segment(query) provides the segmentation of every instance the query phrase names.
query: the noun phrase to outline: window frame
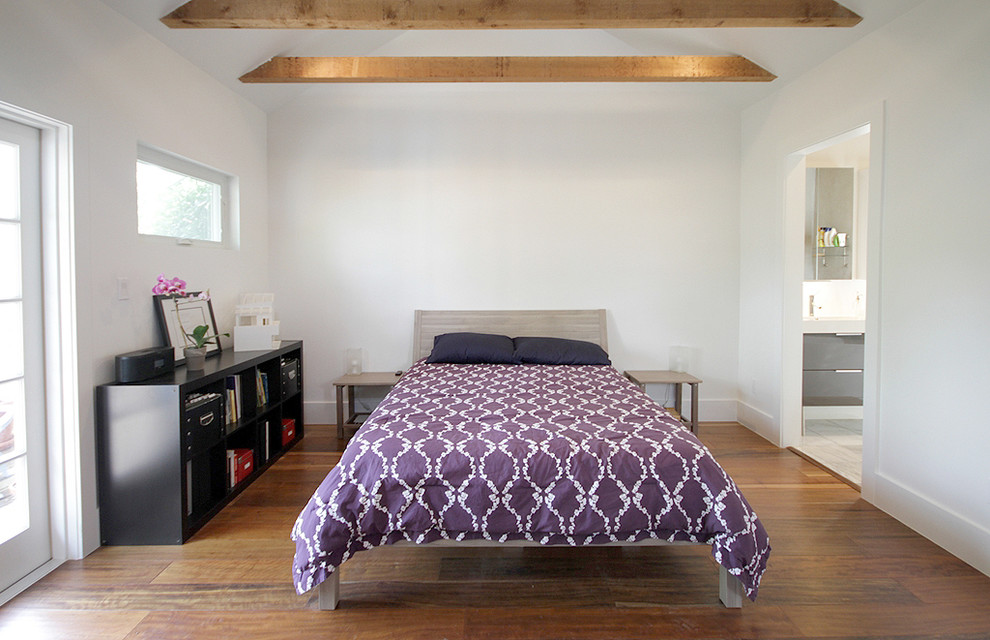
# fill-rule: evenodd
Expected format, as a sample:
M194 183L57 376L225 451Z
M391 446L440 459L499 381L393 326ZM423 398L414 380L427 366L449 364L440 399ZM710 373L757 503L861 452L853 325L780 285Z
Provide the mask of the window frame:
M235 176L209 166L150 145L139 143L135 165L135 217L138 224L138 235L144 238L168 241L185 246L195 246L221 248L235 248L233 204L236 200L237 181ZM196 179L216 184L220 187L220 206L219 219L212 220L212 225L219 226L221 241L216 241L169 235L144 233L140 231L140 218L139 203L137 199L138 186L136 177L137 167L141 162Z

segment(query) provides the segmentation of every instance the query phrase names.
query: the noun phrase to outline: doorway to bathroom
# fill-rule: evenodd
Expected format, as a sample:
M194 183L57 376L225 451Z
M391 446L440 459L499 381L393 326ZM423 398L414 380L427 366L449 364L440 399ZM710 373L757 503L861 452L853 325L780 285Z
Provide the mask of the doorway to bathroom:
M856 487L861 487L863 462L863 422L867 287L867 235L870 195L870 125L863 126L798 152L788 186L790 197L788 214L796 226L799 215L803 218L802 231L803 277L801 284L800 339L800 398L787 401L800 403L800 433L789 437L791 449L825 467Z

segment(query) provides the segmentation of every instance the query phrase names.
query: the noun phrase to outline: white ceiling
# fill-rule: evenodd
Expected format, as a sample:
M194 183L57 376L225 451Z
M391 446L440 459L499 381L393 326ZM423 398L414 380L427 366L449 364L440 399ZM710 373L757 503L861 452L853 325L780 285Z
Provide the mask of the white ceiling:
M678 83L665 89L671 93L702 94L705 100L717 100L730 107L741 108L755 102L891 20L920 4L924 0L845 0L841 3L865 18L854 28L732 29L530 30L404 31L214 29L169 29L159 19L184 3L180 0L101 0L228 87L268 112L307 93L333 91L336 85L278 85L241 83L237 78L274 56L447 55L743 55L779 77L772 83L720 83L703 86Z

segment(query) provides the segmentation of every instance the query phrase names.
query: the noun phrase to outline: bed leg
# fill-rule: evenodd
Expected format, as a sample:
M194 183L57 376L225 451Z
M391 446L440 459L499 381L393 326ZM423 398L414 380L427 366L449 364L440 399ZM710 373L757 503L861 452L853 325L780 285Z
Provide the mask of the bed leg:
M329 577L318 586L319 592L319 610L333 610L337 608L339 600L339 569L331 573Z
M719 598L726 608L741 608L743 599L744 591L743 587L739 580L730 574L725 567L719 565Z

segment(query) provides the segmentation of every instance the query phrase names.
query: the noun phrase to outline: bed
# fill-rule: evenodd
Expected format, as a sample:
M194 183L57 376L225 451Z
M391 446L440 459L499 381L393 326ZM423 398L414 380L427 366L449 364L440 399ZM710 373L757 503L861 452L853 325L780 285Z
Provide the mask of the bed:
M755 600L770 550L767 533L732 480L693 434L611 366L582 355L571 363L571 345L607 348L605 311L416 311L413 364L349 442L340 460L317 489L291 530L296 547L292 579L299 594L318 587L320 609L335 609L339 599L339 566L356 553L392 544L517 545L634 545L708 544L719 567L719 598L726 607L741 607L743 595ZM428 362L434 344L466 332L498 335L496 355L485 354L483 360ZM533 359L522 353L529 344L506 337L541 336L563 339L566 354L545 361L547 345L538 342ZM516 350L503 362L504 348L504 337Z

